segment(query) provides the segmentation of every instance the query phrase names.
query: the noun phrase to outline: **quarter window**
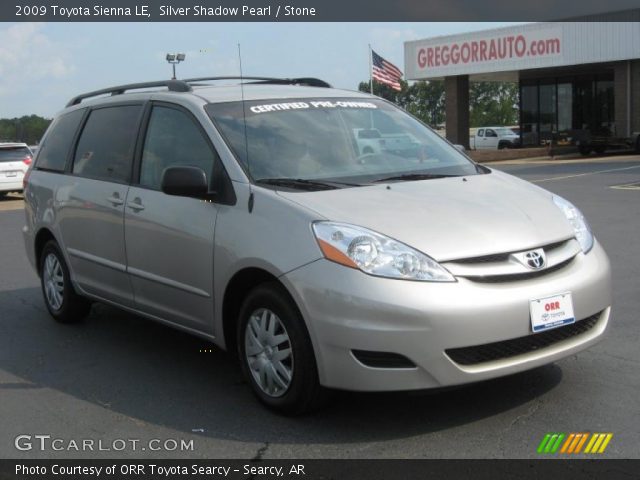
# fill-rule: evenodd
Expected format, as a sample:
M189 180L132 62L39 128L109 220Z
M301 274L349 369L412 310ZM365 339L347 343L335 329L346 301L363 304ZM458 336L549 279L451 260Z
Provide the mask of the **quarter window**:
M123 106L101 108L92 111L86 123L79 140L74 159L73 173L85 177L116 182L125 183L129 181L130 176L138 125L141 109L141 105L127 105Z
M142 154L140 178L140 185L159 190L164 169L171 166L193 166L201 168L206 174L210 184L216 155L211 149L207 140L198 126L188 114L175 108L159 106L155 106L151 112Z
M42 169L61 172L64 171L71 146L76 133L85 111L84 109L79 109L61 116L55 120L44 139L43 143L40 147L37 159L36 167Z

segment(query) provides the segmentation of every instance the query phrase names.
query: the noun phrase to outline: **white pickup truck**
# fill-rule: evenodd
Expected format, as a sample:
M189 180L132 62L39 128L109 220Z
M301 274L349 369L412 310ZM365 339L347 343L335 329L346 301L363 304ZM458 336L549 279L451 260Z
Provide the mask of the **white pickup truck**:
M519 146L520 142L519 136L509 128L505 127L485 127L481 128L478 128L475 136L470 136L470 148L479 150L484 149L489 149L498 150L506 148L514 148Z
M374 128L362 129L358 128L354 130L354 135L358 148L360 154L376 154L384 152L390 152L400 155L414 153L419 147L419 143L409 134L402 133L398 134L382 134L378 129Z

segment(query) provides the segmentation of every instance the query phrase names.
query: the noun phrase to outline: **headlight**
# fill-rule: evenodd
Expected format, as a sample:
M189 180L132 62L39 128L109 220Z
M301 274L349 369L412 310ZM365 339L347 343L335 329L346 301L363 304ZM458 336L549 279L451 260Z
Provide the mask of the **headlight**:
M588 253L594 245L594 238L589 225L586 219L579 209L568 201L561 197L553 195L553 202L559 207L564 214L574 230L575 236L581 247L584 253Z
M325 257L330 260L349 267L359 269L364 272L372 275L390 278L425 281L448 282L454 282L455 278L434 260L426 255L400 242L362 227L345 224L329 222L315 222L313 228L316 238Z

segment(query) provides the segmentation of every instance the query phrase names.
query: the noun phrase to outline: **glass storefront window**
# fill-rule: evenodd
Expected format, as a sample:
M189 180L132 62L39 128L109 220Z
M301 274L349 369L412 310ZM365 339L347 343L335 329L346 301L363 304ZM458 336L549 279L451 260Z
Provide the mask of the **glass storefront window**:
M558 132L565 132L572 129L573 125L573 87L572 83L559 83L557 89L557 94L558 98L557 103L558 113L557 111L558 127Z
M540 139L542 144L547 144L552 138L553 133L556 129L556 83L551 84L539 85L540 131Z
M613 72L607 72L595 75L584 75L556 79L525 80L520 83L521 106L521 137L523 146L545 145L552 140L559 145L568 145L588 138L617 135L615 121Z
M614 97L614 85L612 80L597 80L595 92L595 119L594 134L599 135L610 136L615 135Z

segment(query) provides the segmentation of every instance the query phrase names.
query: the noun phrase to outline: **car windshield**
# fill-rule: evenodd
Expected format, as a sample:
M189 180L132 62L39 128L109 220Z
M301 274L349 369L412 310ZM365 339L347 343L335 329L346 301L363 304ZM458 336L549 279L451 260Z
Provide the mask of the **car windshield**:
M206 110L223 135L235 155L254 181L274 185L286 183L288 188L312 188L321 184L334 188L367 184L382 180L397 181L424 179L477 174L484 171L434 132L403 111L384 101L373 99L358 99L314 98L302 99L247 101L243 106L242 102L214 103L206 106Z
M28 157L31 157L31 151L27 147L23 146L13 146L9 147L0 147L0 162L6 162L21 161Z

